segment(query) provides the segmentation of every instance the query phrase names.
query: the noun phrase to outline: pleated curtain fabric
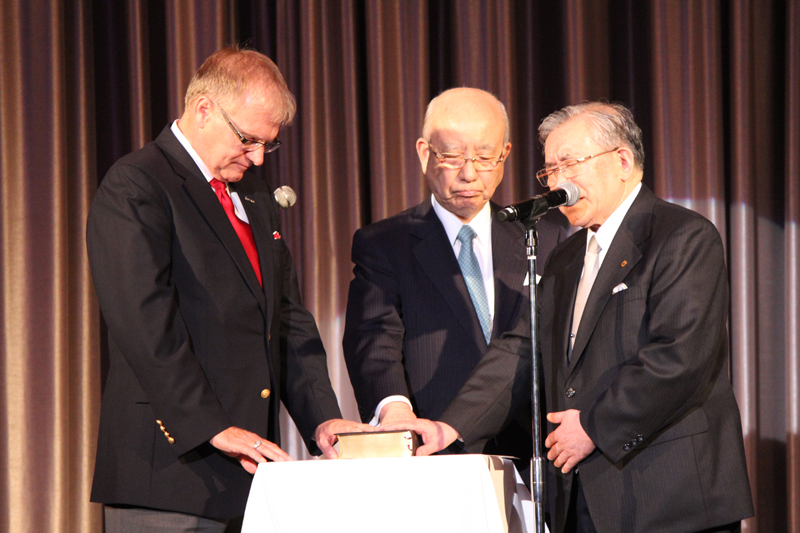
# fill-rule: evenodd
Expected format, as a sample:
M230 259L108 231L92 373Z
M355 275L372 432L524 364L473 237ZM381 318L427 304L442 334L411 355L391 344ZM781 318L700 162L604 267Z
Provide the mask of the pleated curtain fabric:
M101 392L106 370L104 330L89 274L85 248L86 216L97 185L113 162L151 140L181 113L186 83L205 57L225 43L244 43L274 58L299 102L296 120L280 134L286 145L268 157L259 173L275 187L286 183L298 192L298 204L283 213L282 235L295 257L305 304L315 316L329 357L329 372L345 416L356 420L358 412L340 352L348 283L352 277L351 240L355 229L404 210L430 195L415 151L427 102L447 87L476 86L495 93L508 109L512 150L494 199L501 206L542 192L533 177L544 163L536 132L543 117L566 104L601 98L629 105L644 133L645 183L663 198L702 213L718 227L726 247L731 288L731 378L740 408L757 516L744 523L747 533L800 532L800 356L800 2L785 0L609 0L432 2L428 0L246 0L93 2L88 0L5 0L0 13L0 411L0 530L12 533L102 532L101 507L89 502ZM288 416L283 416L283 447L298 459L309 457Z

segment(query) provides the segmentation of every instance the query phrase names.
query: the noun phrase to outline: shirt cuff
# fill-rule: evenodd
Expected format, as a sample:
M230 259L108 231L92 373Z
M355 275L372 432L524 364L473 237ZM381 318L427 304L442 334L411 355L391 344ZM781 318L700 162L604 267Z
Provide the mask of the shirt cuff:
M393 395L386 398L380 402L376 408L373 418L370 420L369 425L374 426L380 426L380 413L383 407L389 403L396 402L402 402L407 404L413 410L413 408L408 398L401 395Z

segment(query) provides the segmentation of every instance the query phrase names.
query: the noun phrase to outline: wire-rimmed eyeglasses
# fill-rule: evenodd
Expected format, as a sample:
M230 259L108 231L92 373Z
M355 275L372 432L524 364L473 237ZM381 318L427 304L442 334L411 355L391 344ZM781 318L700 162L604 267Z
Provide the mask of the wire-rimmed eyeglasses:
M221 106L209 98L219 109L220 113L242 144L243 148L245 152L251 152L257 150L263 146L265 153L271 153L283 144L277 136L272 142L264 142L249 138L244 136Z
M563 174L571 167L584 162L596 157L617 151L621 147L616 147L616 148L599 153L578 158L574 158L566 160L557 165L543 168L536 173L536 176L538 180L543 186L551 188L556 185L557 178L556 177L557 174Z

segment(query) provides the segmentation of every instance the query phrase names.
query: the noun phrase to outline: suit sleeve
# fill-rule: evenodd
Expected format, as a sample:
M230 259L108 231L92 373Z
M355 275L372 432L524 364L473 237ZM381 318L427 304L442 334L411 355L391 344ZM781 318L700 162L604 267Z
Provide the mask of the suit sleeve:
M342 417L335 394L330 383L327 364L327 358L314 317L302 304L296 270L288 248L282 243L283 257L283 290L280 302L280 350L283 368L281 390L285 391L283 402L303 437L310 452L319 453L316 443L312 440L317 426L327 420Z
M505 332L497 339L492 340L485 355L471 373L467 381L439 419L454 428L460 435L468 452L481 453L487 441L495 437L516 415L521 407L531 399L531 353L529 309L523 309L514 329ZM521 298L521 305L529 305L529 298Z
M520 411L520 407L531 402L532 376L532 347L530 339L530 300L527 293L529 289L527 285L520 290L525 294L519 300L519 317L513 329L505 332L497 339L492 340L485 355L470 375L468 380L439 419L458 431L470 453L481 453L486 442L495 437ZM563 227L544 219L539 225L540 251L536 272L541 274L548 257L557 244L567 237Z
M210 385L193 351L191 341L179 307L176 289L171 280L171 249L173 245L173 227L168 200L154 180L136 167L118 164L105 177L92 204L87 224L87 248L96 291L112 339L135 375L157 419L169 420L168 428L175 441L173 448L178 455L182 455L232 425Z
M636 302L631 302L632 307L623 311L623 319L631 318L626 322L617 323L617 332L626 342L637 343L638 348L633 356L625 360L614 381L600 394L592 407L581 411L581 424L599 449L613 462L618 462L626 456L625 445L640 436L645 444L660 431L677 421L691 409L701 404L713 383L712 377L718 372L726 356L728 289L722 242L717 231L710 222L695 216L661 239L662 245L652 242L650 253L657 254L649 287L643 287L647 294L641 301L642 311L637 311ZM603 354L612 359L619 354Z
M362 419L365 423L372 418L375 409L380 401L391 395L411 396L405 377L403 362L403 340L405 331L402 319L402 305L395 264L382 246L365 236L364 230L358 230L354 236L352 250L355 276L350 285L347 306L345 331L343 341L344 356Z

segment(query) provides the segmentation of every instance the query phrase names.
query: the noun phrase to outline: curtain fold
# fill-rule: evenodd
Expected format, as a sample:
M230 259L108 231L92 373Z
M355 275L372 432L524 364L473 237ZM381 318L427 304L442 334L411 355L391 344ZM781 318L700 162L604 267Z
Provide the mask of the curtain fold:
M95 178L91 33L87 27L91 15L85 2L32 1L9 4L2 14L2 81L0 85L0 159L2 163L2 281L3 309L2 382L4 423L0 431L3 475L0 526L4 531L66 531L99 530L101 526L96 507L87 501L92 474L100 393L99 365L86 355L98 353L100 341L98 311L89 277L83 242L88 205L96 187Z
M610 89L610 63L609 42L610 36L607 30L612 14L607 0L570 0L563 3L564 44L565 48L566 80L566 101L572 103L607 97Z
M368 137L363 141L369 155L369 179L362 180L361 189L356 206L359 210L358 225L380 220L397 213L421 201L428 194L414 142L420 137L425 109L431 97L429 76L427 0L372 2L366 5L365 43L368 89L365 96L368 100Z
M185 91L194 73L208 56L221 47L232 43L230 8L228 0L206 0L199 2L184 0L166 1L167 47L165 51L168 67L168 112L170 117L177 118L183 113Z
M800 447L800 152L800 3L790 2L787 11L786 23L785 102L786 125L785 130L785 167L783 181L786 189L784 222L785 244L784 266L786 274L785 292L786 300L784 304L785 322L784 366L785 370L787 407L785 434L787 450L785 471L787 483L786 492L787 531L794 533L800 532Z
M288 1L279 3L279 29L283 20L296 21L296 37L288 39L285 52L279 35L279 66L291 65L283 72L298 101L298 113L287 133L292 145L281 156L287 163L287 172L277 178L288 182L298 192L298 203L290 210L298 223L285 229L297 264L305 303L316 319L328 357L330 377L345 417L357 420L357 410L347 372L342 359L341 342L344 326L344 308L350 276L350 238L359 224L358 201L359 185L365 176L367 155L363 147L367 135L364 96L358 92L365 72L358 41L363 25L353 1L328 2L321 0L299 3ZM309 457L296 431L286 431L294 425L285 414L282 420L285 450L296 457Z
M346 418L358 415L340 349L348 285L352 275L350 241L357 228L407 209L429 194L414 150L428 100L453 86L476 86L497 94L509 110L513 148L496 201L506 204L542 192L533 176L543 162L536 128L543 117L563 105L601 97L631 106L645 138L645 180L660 196L700 212L718 227L727 251L731 290L731 377L740 407L757 516L745 523L744 531L800 533L800 130L800 4L792 0L567 0L563 2L508 0L128 0L119 3L84 0L6 0L0 13L0 414L0 530L12 532L102 532L101 506L89 503L105 352L102 321L88 271L84 238L86 215L98 183L113 161L151 140L182 112L185 87L201 61L222 45L241 42L268 54L277 62L299 103L294 124L280 132L284 145L258 170L275 187L288 184L298 192L298 204L282 213L284 234L295 256L305 303L316 317L329 358L330 375ZM284 413L284 448L299 459L308 456L289 419Z
M714 222L724 239L727 232L725 210L725 184L722 81L722 40L719 5L712 2L703 3L692 9L685 4L665 2L657 6L652 12L653 44L652 64L658 67L653 69L653 155L645 165L652 168L656 177L656 192L659 196L699 212Z

